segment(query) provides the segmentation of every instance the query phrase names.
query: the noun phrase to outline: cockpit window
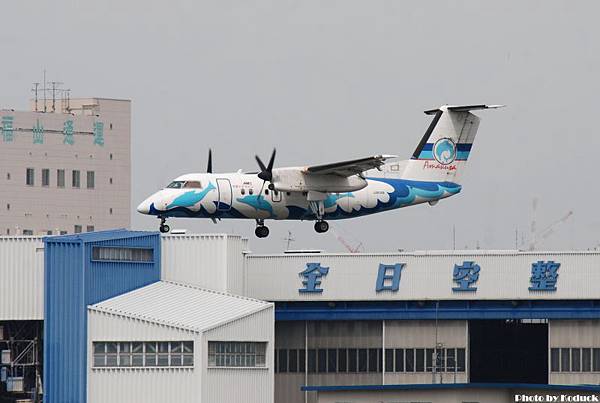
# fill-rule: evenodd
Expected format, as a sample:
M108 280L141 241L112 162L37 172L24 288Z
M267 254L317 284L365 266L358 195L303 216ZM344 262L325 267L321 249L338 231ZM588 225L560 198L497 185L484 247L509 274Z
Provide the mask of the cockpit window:
M178 189L183 187L184 183L184 181L172 181L167 187L167 188L171 188Z
M200 181L186 181L183 187L186 188L202 188L201 183Z

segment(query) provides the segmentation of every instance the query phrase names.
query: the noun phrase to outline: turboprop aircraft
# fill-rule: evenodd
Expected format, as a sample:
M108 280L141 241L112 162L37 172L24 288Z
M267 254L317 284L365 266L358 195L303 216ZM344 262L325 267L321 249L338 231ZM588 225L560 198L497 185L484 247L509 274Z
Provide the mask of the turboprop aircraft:
M446 105L424 112L434 118L409 160L385 163L398 157L391 155L377 155L353 160L301 167L274 167L276 151L274 149L267 165L256 155L260 172L212 173L212 153L209 149L208 172L186 174L176 178L167 186L144 200L137 208L139 213L157 216L160 220L160 232L170 232L165 220L170 217L208 218L214 221L229 218L256 220L255 235L260 238L268 237L269 231L264 220L313 220L316 233L325 233L329 227L327 221L352 218L427 202L432 205L461 191L460 179L471 151L480 119L470 111L502 107L502 105L481 105L453 106Z

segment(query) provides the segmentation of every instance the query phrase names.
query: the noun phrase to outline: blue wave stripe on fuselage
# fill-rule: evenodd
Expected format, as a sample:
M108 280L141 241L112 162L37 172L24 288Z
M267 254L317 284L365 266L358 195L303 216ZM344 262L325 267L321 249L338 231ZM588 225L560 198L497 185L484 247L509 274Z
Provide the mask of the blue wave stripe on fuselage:
M461 186L452 182L439 182L417 181L389 178L365 178L369 181L386 183L392 187L393 191L387 192L388 202L378 201L374 207L367 207L361 206L350 211L346 211L338 205L334 211L326 212L324 218L331 220L357 217L407 206L412 204L436 200L456 194L461 191ZM149 213L166 217L174 217L237 218L241 219L248 218L234 207L225 211L208 212L201 204L198 211L193 211L188 208L179 206L172 208L167 211L157 211L152 204ZM285 206L289 212L286 219L295 220L311 220L316 218L310 209L292 205ZM261 197L248 204L248 198L244 204L250 205L258 210L268 211L271 218L276 218L268 200ZM354 191L337 195L337 199L346 198L355 199ZM330 208L336 204L329 204Z
M339 207L333 212L326 213L325 219L341 219L366 215L407 206L413 204L419 198L418 202L423 202L435 200L453 195L458 193L462 190L460 185L452 182L438 182L416 181L402 179L382 178L376 178L368 177L367 180L383 182L393 187L393 191L388 193L389 198L387 202L378 201L374 207L365 207L361 206L358 210L346 211Z

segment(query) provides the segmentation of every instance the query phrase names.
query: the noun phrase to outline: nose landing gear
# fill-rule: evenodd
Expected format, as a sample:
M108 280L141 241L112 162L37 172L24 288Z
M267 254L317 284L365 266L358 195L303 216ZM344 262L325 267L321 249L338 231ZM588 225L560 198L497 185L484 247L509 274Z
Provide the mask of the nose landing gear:
M264 238L268 236L269 234L269 229L264 224L264 220L262 219L258 219L256 220L257 224L255 231L255 235L259 238Z
M327 232L329 228L329 224L326 221L322 220L317 220L314 225L314 228L317 233L323 233Z
M168 233L170 230L170 226L165 223L166 221L166 219L162 217L159 217L161 221L159 228L159 231L162 233Z

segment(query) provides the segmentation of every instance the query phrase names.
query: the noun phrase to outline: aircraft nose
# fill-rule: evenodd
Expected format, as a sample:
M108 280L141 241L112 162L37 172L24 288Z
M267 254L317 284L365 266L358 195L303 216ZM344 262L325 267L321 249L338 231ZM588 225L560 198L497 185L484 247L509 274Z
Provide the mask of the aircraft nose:
M149 214L150 210L150 206L151 204L150 199L147 199L145 200L137 206L137 211L140 213L145 214Z

